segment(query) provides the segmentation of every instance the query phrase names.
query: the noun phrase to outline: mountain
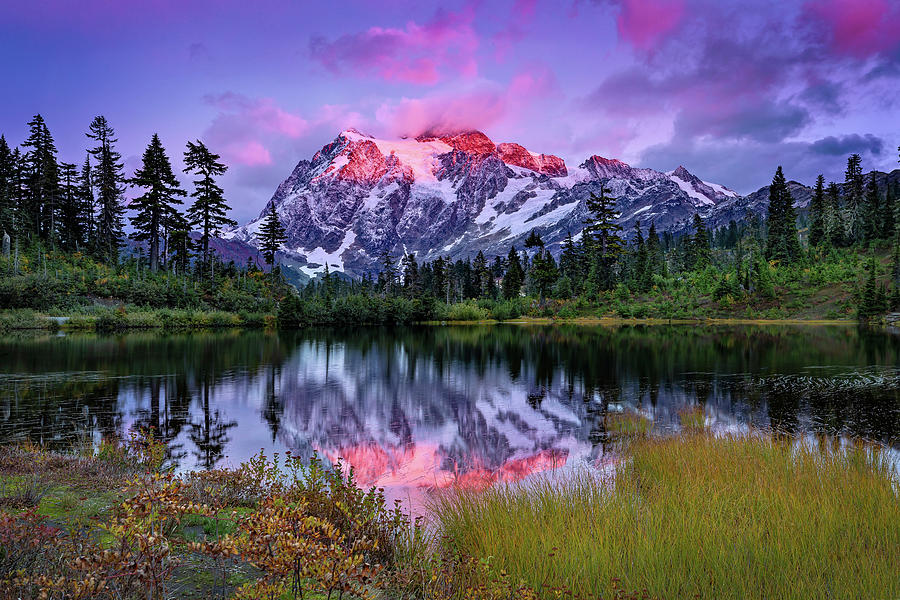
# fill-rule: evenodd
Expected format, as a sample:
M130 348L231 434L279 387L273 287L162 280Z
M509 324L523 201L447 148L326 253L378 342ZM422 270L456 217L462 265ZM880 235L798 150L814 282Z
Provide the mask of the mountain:
M682 166L669 172L631 166L619 160L592 155L573 167L557 156L533 152L516 143L495 143L480 131L389 140L378 139L349 128L309 159L300 161L271 197L287 231L287 242L278 260L294 283L302 283L329 268L353 277L379 271L378 256L386 250L396 257L413 252L421 262L443 256L451 259L473 257L480 249L488 258L506 254L512 244L521 249L530 230L535 229L555 252L570 231L577 239L587 215L585 200L604 185L616 199L625 233L630 236L636 222L678 235L690 229L692 216L699 211L711 231L754 214L764 217L768 207L768 185L744 197L719 184L704 181ZM225 234L215 246L226 258L242 262L257 255L254 238L268 207L256 219ZM813 189L800 182L788 182L799 216L807 212ZM889 174L874 172L880 186L900 180L900 169Z
M385 250L397 256L413 251L421 261L444 256L463 259L483 250L487 256L505 255L513 244L520 248L529 232L535 228L551 248L556 249L568 233L578 234L587 215L585 200L605 185L618 200L622 224L629 232L638 219L645 227L654 222L658 230L683 230L695 212L710 213L717 207L737 199L738 194L720 185L703 181L682 167L668 173L630 166L618 160L594 155L573 167L557 156L535 153L516 143L495 143L482 132L473 131L450 135L425 135L414 138L387 140L374 138L351 129L342 132L309 160L301 160L287 179L279 185L271 200L287 229L287 243L279 260L309 276L323 272L325 267L352 275L377 271L377 257ZM265 216L262 212L257 219L224 235L224 242L233 246L255 245L255 234Z

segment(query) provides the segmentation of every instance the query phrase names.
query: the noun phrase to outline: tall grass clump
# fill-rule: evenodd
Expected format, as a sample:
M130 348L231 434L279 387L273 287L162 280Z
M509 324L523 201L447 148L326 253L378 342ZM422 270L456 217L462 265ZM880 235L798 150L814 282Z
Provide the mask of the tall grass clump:
M481 307L474 301L467 301L446 306L446 310L438 312L440 320L459 321L479 321L491 319L491 313L488 309Z
M542 479L528 485L495 487L482 493L454 492L439 497L432 508L441 537L453 551L489 560L493 568L538 590L563 589L584 598L614 597L616 589L644 590L656 598L826 598L897 597L900 592L900 480L877 448L857 447L840 451L815 449L772 439L742 437L717 438L700 433L680 438L636 441L610 481L586 474L564 479Z

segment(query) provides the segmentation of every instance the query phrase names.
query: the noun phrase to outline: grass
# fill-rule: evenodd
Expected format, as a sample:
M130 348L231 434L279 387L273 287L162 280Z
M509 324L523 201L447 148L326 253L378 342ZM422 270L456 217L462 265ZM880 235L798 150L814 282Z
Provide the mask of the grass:
M645 437L649 436L653 426L653 421L642 415L633 413L618 413L610 415L607 421L607 429L612 436L623 438Z
M614 586L665 598L806 598L897 597L900 591L900 501L897 476L877 450L857 447L843 452L823 451L765 438L715 438L703 433L675 439L637 441L630 447L631 458L620 465L612 482L585 474L564 481L541 479L528 486L499 486L479 494L462 491L439 496L432 508L443 543L461 553L491 561L492 568L537 589L561 588L583 597L614 596Z
M698 406L692 406L679 411L679 418L682 428L693 431L699 431L704 429L705 425L705 415L702 407Z

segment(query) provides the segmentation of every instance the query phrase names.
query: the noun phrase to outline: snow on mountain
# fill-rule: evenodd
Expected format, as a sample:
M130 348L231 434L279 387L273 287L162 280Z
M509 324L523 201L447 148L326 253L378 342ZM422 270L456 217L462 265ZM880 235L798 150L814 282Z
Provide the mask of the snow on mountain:
M669 173L631 166L616 159L592 156L572 168L557 156L533 152L516 143L497 144L477 130L450 135L424 135L417 138L378 139L351 129L342 132L309 160L301 160L271 197L288 234L280 260L310 277L324 271L326 263L331 270L356 275L377 270L377 258L385 249L396 256L406 251L415 253L421 261L438 257L467 258L482 250L488 257L507 253L511 244L521 248L525 237L534 228L554 250L568 233L578 234L587 215L585 200L605 186L616 199L622 223L628 233L639 219L644 227L654 222L658 230L684 228L696 211L706 214L739 196L721 185L704 182L681 167ZM257 219L224 235L228 241L255 245L255 234L264 216L265 209Z

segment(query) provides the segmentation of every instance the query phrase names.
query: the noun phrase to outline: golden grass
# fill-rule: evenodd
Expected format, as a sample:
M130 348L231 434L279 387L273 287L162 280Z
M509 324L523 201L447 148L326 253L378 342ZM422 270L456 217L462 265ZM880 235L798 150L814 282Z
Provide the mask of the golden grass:
M821 451L767 438L716 438L704 433L673 439L637 440L630 446L631 457L619 466L613 484L585 474L565 481L544 479L527 486L500 486L481 493L457 492L440 496L432 508L443 542L461 553L489 559L493 567L540 590L561 586L582 597L611 597L614 585L664 598L894 598L900 596L900 481L877 448L859 447L840 452Z

